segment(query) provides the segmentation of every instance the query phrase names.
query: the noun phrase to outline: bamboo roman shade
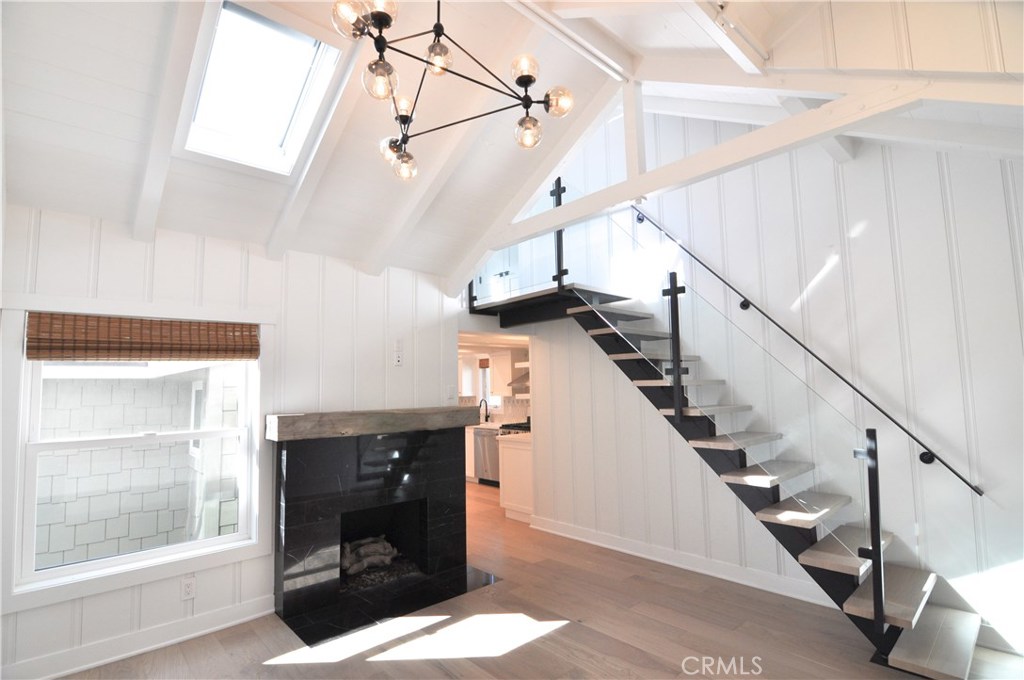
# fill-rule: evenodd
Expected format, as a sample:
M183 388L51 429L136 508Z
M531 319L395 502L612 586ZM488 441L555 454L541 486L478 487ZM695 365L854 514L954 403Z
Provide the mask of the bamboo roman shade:
M32 360L88 361L225 360L253 360L259 357L259 328L254 324L116 317L57 313L29 312L26 337L26 358Z

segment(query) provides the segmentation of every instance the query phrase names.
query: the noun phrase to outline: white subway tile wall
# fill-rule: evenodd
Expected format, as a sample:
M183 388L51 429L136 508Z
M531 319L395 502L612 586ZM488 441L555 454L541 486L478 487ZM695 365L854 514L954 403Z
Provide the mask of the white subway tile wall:
M137 442L111 447L90 447L82 441L66 449L43 452L38 455L35 557L37 570L237 532L239 474L244 472L239 438L234 436L158 443ZM245 373L236 362L150 380L55 379L42 381L41 439L94 437L155 431L178 431L195 429L194 389L202 388L199 419L203 428L237 427L239 421L239 401Z

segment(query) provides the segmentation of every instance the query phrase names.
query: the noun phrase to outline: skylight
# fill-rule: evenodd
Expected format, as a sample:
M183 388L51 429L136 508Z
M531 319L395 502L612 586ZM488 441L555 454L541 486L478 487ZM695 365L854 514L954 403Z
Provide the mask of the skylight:
M315 39L230 2L225 2L219 17L211 51L185 147L189 150L282 174L290 174L309 133L330 81L339 55L338 50Z

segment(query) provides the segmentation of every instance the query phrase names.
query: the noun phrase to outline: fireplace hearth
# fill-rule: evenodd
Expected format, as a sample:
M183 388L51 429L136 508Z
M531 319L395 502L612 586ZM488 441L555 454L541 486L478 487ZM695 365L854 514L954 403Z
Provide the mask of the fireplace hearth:
M390 432L358 432L359 428L345 427L341 436L283 439L281 424L270 420L296 416L269 416L267 437L277 436L278 480L277 539L275 569L275 609L279 615L308 645L384 619L412 612L492 582L493 578L466 565L466 545L464 425L433 427ZM359 548L359 541L381 536L394 551L387 566L384 559L372 559L354 574L352 556L346 558L344 546ZM363 551L359 558L391 551L381 543ZM463 419L478 418L472 409L450 409ZM373 412L387 415L388 425L395 426L394 412ZM416 425L419 421L399 418L399 425ZM367 429L381 429L377 423Z

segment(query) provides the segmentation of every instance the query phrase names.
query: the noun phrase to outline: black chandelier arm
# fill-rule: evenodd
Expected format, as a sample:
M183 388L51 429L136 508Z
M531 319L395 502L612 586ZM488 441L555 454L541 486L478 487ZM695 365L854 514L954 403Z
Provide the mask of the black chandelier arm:
M414 34L390 40L388 42L389 46L391 44L413 39L427 35L433 34L433 30L429 30Z
M509 93L458 72L446 67L445 72L475 84L503 95L511 97L517 100L517 106L521 106L522 96L513 92ZM433 64L427 60L388 44L387 49L391 50L406 57L430 66Z
M466 118L433 128L408 136L409 139L451 127L477 119L520 107L521 105L518 103Z
M409 115L409 121L405 126L403 133L407 135L418 104L418 100L421 93L427 71L427 67L424 67L413 102L412 108Z
M481 68L494 78L500 84L511 92L513 96L520 97L520 95L509 85L484 65L473 55L464 48L453 38L449 34L445 33L445 37L463 53Z

